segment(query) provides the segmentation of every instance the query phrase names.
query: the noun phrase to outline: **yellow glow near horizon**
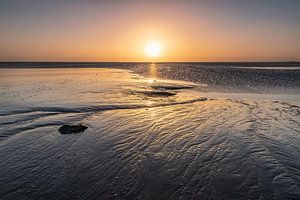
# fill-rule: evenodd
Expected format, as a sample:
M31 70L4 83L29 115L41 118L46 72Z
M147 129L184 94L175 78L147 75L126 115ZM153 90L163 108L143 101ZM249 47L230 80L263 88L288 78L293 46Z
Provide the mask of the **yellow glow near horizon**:
M157 42L150 42L146 45L145 49L145 53L146 51L147 56L154 58L159 56L161 53L161 45Z

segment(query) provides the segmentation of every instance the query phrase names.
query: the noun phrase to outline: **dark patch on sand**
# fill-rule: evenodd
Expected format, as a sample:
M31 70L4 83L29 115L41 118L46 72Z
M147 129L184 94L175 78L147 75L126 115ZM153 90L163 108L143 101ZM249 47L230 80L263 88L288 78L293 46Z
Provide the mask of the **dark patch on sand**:
M82 125L65 125L61 126L58 130L61 134L70 134L83 132L89 127Z
M165 91L144 91L140 92L137 92L151 97L167 97L176 95L176 93Z
M185 85L187 86L173 85L152 85L154 86L150 86L154 89L158 89L173 90L187 89L191 89L195 87L192 86L189 86Z

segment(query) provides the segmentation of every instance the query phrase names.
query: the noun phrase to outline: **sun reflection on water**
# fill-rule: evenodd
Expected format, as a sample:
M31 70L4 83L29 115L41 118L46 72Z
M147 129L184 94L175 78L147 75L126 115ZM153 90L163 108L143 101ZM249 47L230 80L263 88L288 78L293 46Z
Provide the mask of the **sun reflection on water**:
M157 64L153 63L151 63L149 67L149 73L152 78L157 78Z

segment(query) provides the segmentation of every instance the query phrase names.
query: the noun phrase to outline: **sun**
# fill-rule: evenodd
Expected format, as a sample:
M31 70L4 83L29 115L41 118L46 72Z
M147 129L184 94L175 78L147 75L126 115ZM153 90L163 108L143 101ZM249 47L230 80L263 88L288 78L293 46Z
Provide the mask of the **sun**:
M145 50L145 51L148 56L153 58L158 57L161 53L161 47L159 43L157 42L150 42L146 45Z

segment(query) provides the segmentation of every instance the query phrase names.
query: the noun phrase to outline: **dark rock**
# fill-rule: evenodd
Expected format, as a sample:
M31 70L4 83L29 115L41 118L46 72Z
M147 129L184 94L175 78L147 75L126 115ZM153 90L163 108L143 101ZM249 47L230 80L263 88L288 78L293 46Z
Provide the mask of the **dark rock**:
M58 130L61 134L70 134L83 132L89 127L82 125L65 125L61 126Z

